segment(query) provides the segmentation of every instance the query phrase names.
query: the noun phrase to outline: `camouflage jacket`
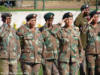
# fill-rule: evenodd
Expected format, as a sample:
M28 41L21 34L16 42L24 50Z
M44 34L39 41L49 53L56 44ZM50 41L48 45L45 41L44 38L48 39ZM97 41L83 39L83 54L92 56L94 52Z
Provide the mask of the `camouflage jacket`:
M59 22L58 24L54 24L53 27L53 29L56 29L56 31L61 27L61 24ZM44 26L40 27L39 29L41 32L49 27L46 25L46 24L45 22ZM56 27L57 27L58 28L56 28Z
M86 17L85 18L81 12L76 19L74 23L75 25L75 26L79 27L79 29L81 33L80 32L80 37L82 42L83 48L86 48L87 43L86 42L87 39L85 38L87 37L86 34L86 30L84 29L86 29L88 25L88 21Z
M61 37L60 44L61 42L60 47L60 54L59 57L60 55L59 60L61 62L80 62L80 60L79 59L83 57L84 54L80 39L80 33L78 28L73 26L72 29L67 28L69 29L63 28L61 30L61 34L60 39Z
M21 53L22 51L21 56L21 62L26 62L37 63L41 63L42 61L42 53L44 46L43 42L44 44L41 33L39 32L40 31L35 29L35 31L33 31L29 28L28 24L26 24L22 26L18 29L17 33L19 36L21 40L21 49L22 47Z
M39 28L40 32L41 32L47 28L47 25L45 23L43 26Z
M43 37L46 48L46 50L44 50L43 55L44 55L44 59L48 60L57 59L58 59L59 43L59 40L56 38L54 34L59 30L59 27L56 25L54 25L49 28L47 28L44 30L42 32Z
M87 43L86 54L100 54L100 24L99 24L95 27L92 25L91 24L88 28L87 37Z
M3 24L0 28L0 58L14 59L18 59L20 57L21 51L19 38L16 34L16 31L12 28L7 25L8 24Z

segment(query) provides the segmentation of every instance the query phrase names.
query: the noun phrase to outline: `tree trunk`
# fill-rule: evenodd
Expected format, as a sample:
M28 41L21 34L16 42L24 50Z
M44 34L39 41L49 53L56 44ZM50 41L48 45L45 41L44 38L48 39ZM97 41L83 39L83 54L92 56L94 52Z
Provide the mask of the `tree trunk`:
M16 7L22 7L22 0L16 0Z

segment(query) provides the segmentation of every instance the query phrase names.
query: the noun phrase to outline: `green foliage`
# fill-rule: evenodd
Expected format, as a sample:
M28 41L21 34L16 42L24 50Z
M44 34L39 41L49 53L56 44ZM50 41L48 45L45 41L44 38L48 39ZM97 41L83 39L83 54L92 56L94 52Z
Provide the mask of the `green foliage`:
M8 8L4 6L0 6L0 11L8 11L9 9Z

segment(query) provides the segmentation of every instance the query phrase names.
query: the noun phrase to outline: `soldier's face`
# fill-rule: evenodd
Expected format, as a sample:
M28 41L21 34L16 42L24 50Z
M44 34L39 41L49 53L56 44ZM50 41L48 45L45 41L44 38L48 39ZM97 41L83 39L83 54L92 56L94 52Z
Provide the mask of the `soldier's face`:
M99 17L96 13L93 17L93 20L96 24L98 21Z
M29 22L29 24L31 27L35 26L36 22L36 18L32 18Z
M66 19L65 22L66 25L71 26L73 22L73 17L70 17Z
M89 8L85 8L87 9L84 9L84 13L87 15L88 15L90 11Z
M6 24L10 25L11 21L11 17L6 17Z
M48 20L47 19L47 23L50 25L52 25L53 21L53 18L52 18Z

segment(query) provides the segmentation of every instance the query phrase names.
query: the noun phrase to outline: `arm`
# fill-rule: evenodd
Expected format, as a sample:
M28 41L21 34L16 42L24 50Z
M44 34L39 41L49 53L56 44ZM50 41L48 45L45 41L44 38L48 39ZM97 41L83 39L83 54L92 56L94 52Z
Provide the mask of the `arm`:
M80 20L79 16L75 19L74 24L75 26L79 27L80 24Z
M17 50L18 48L17 52L18 56L18 61L20 59L21 53L21 49L19 37L17 35L18 40L17 38L17 48L18 46Z
M78 42L79 55L80 59L80 63L84 60L85 56L85 51L83 49L82 44L80 38L80 36Z
M44 53L46 49L45 40L45 36L44 32L45 32L44 30L41 34L41 41L42 47L42 51L41 55L43 60L41 61L44 63L45 56Z

